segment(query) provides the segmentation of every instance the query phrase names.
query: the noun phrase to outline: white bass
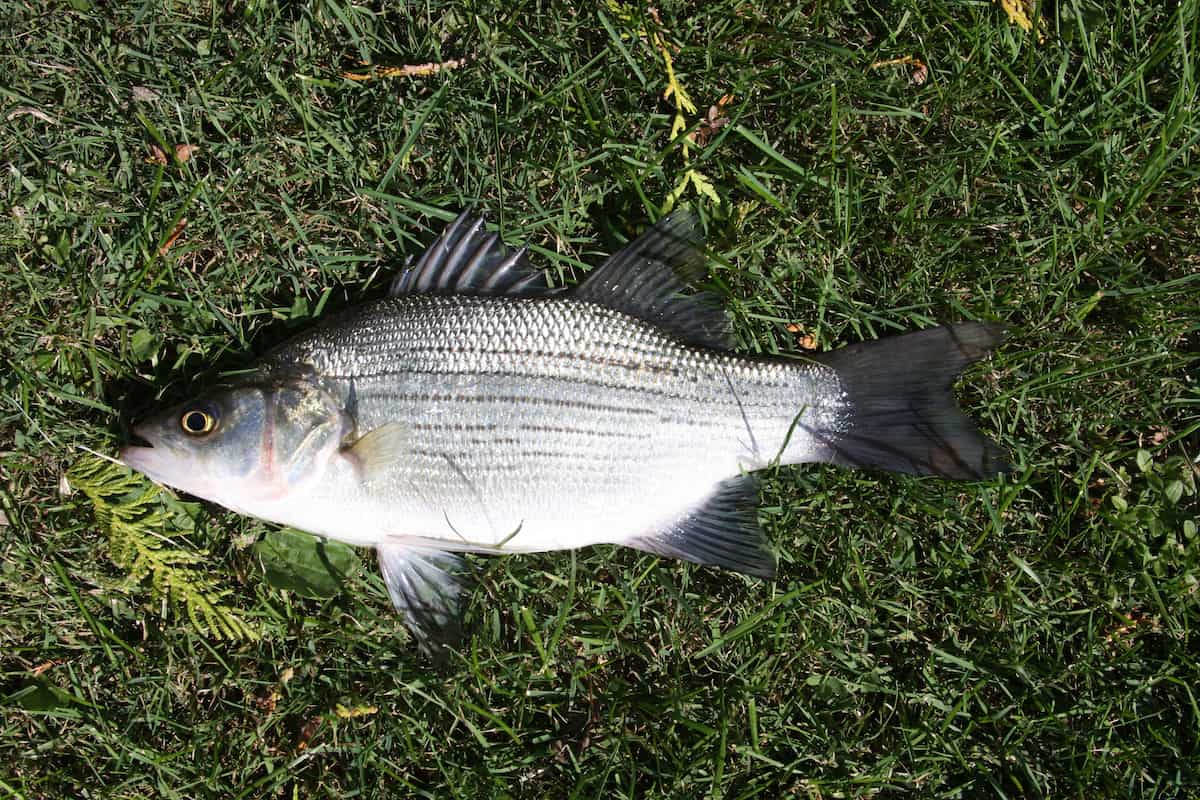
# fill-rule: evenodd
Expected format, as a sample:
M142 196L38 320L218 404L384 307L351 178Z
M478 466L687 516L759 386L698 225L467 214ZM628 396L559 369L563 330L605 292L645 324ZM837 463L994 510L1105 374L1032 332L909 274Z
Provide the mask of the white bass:
M952 383L963 368L1000 342L1000 327L976 322L936 328L805 357L753 357L733 352L728 317L710 295L683 293L704 272L705 260L696 219L684 213L666 217L568 290L551 288L544 274L485 230L481 219L463 215L450 225L416 265L397 276L387 297L337 314L265 355L252 374L142 422L120 458L153 479L248 515L376 550L390 597L422 644L450 640L456 631L464 585L460 553L521 553L610 543L768 578L776 561L756 519L757 487L750 473L775 463L823 462L961 479L987 479L1005 470L1003 455L956 407Z

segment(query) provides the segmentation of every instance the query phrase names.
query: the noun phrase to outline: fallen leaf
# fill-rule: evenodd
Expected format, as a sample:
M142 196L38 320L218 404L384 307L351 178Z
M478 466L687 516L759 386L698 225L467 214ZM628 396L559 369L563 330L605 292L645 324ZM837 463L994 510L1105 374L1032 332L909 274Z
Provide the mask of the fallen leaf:
M789 323L784 327L788 332L799 336L797 341L800 348L806 350L817 350L817 343L815 337L810 334L804 334L803 329L800 325L793 323Z
M27 106L22 106L14 109L6 115L7 122L23 116L32 116L44 122L51 124L57 124L56 120L48 114L36 108Z
M698 128L690 133L688 138L699 146L704 146L714 133L718 131L731 121L725 113L734 100L734 96L730 93L721 97L716 104L709 107L706 117L700 123Z
M306 749L310 741L320 727L323 721L322 716L317 716L308 720L302 728L299 734L296 746L296 751L302 751Z
M1152 631L1159 631L1162 625L1157 618L1145 614L1135 608L1124 614L1117 612L1118 616L1123 618L1125 624L1117 624L1105 637L1106 643L1111 643L1115 640L1134 632L1141 628L1148 628Z
M255 704L259 710L269 715L275 711L280 694L276 688L272 688L268 693L255 699Z
M40 68L43 75L49 74L53 72L63 72L67 74L72 74L78 71L79 67L74 67L52 62L47 62L31 61L29 63Z
M691 181L698 194L708 197L712 201L714 205L720 205L721 199L711 181L701 173L695 170L690 170L689 173Z
M149 150L149 154L145 160L148 163L157 164L161 166L165 166L169 163L167 156L163 149L156 144L151 144Z
M164 256L183 232L189 222L185 216L177 223L171 233L158 249L157 252L159 256Z

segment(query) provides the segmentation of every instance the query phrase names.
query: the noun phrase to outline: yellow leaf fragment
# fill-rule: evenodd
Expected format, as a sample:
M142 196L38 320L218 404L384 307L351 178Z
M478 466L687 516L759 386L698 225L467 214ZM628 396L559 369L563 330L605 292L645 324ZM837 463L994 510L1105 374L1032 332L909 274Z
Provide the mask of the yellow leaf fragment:
M928 77L928 65L919 58L910 55L896 58L878 61L871 64L870 69L879 69L884 67L899 66L907 66L912 67L912 72L910 78L911 82L917 85L924 84Z
M338 717L345 719L350 719L363 716L370 716L379 712L377 706L361 705L352 707L348 707L340 703L335 706L335 712Z
M1033 22L1036 12L1036 0L998 0L1008 17L1010 22L1027 32L1031 32L1034 26ZM1045 38L1045 20L1041 18L1038 33L1038 41L1042 42Z
M698 171L692 170L689 172L691 181L697 192L712 201L714 205L719 205L721 200L712 183L708 178Z
M1032 3L1027 0L1000 0L1000 4L1008 16L1010 22L1020 27L1027 32L1032 30Z
M633 6L616 0L605 0L606 8L631 30L631 36L644 39L661 58L666 81L661 97L675 105L670 128L670 140L673 144L689 128L688 115L697 114L698 108L681 82L675 70L673 56L681 48L671 42L658 9L652 5L645 8L652 25L639 18ZM727 94L709 108L707 116L701 120L696 130L690 132L677 143L685 163L691 161L692 146L703 147L711 136L730 121L725 112L735 98ZM713 184L706 176L693 168L687 168L662 204L662 213L670 211L690 187L699 195L719 205L722 199Z
M412 78L432 76L440 72L456 69L467 63L467 59L452 59L441 62L433 62L396 66L385 66L373 67L368 64L364 64L369 70L365 72L342 71L341 76L350 80L365 81L380 78L408 77Z

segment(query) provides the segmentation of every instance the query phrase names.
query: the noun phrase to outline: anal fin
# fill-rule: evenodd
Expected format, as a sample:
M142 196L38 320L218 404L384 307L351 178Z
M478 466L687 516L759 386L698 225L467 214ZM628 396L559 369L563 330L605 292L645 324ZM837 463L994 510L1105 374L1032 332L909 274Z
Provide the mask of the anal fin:
M712 495L699 506L658 531L626 541L625 545L648 552L701 564L716 566L755 576L769 578L775 575L776 561L757 519L758 481L747 475L720 482Z

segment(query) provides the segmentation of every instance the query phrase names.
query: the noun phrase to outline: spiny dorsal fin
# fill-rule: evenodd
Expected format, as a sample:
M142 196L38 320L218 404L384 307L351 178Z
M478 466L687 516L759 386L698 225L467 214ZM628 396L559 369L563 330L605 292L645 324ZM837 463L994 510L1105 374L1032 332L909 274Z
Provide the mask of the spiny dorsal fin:
M660 555L733 570L751 575L769 578L775 575L776 562L757 519L758 482L748 475L719 482L715 491L704 503L661 530L624 542L628 546Z
M454 646L462 640L462 596L465 588L464 575L467 567L460 557L410 540L398 539L383 542L376 547L383 579L394 607L404 615L406 625L422 650L432 656L437 656L439 646Z
M545 273L527 262L524 248L512 252L501 242L498 234L486 232L483 218L464 212L447 227L416 264L397 275L389 289L390 296L418 293L451 293L496 296L532 297L552 294L559 290L549 288Z
M715 297L709 293L682 294L703 276L706 262L703 251L703 238L695 215L688 211L680 211L665 217L614 255L588 276L573 292L576 299L610 307L654 324L690 343L721 349L732 347L732 334L729 319Z

